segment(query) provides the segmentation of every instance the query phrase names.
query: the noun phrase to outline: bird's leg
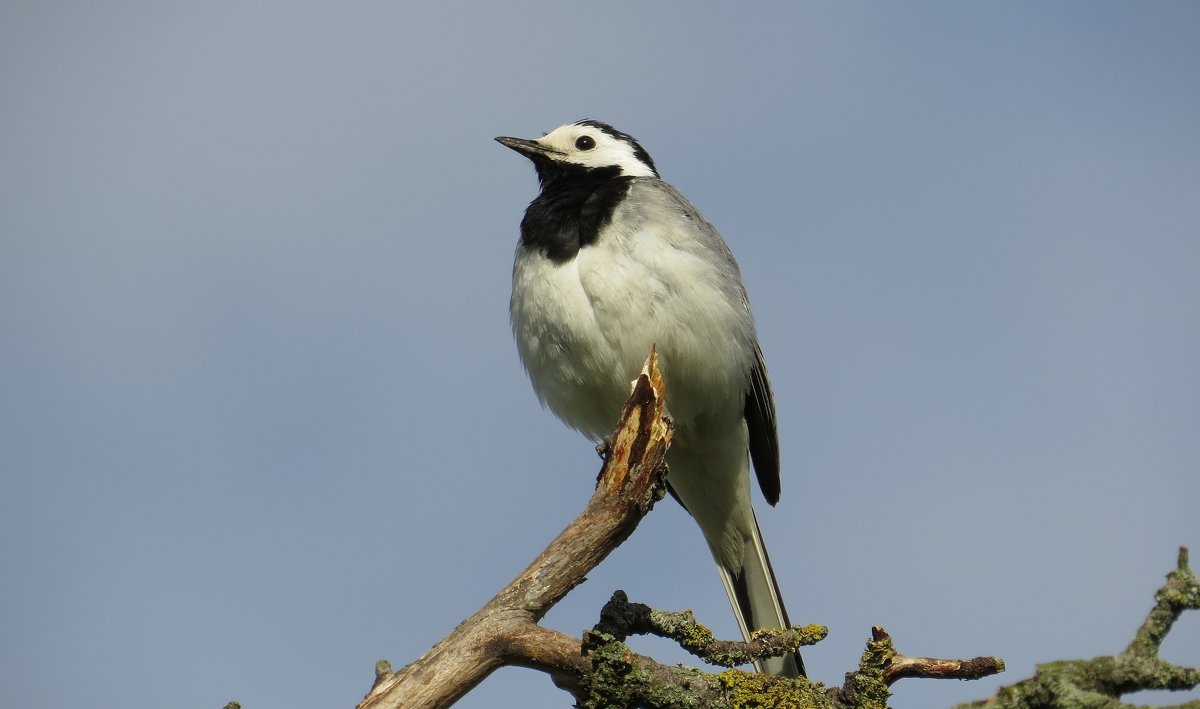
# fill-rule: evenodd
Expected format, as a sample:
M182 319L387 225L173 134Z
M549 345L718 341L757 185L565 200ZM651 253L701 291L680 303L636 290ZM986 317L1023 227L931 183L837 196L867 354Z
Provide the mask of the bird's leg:
M603 438L595 447L596 452L603 462L607 462L612 453L612 435ZM606 466L602 466L597 475L596 484L598 485L604 474Z

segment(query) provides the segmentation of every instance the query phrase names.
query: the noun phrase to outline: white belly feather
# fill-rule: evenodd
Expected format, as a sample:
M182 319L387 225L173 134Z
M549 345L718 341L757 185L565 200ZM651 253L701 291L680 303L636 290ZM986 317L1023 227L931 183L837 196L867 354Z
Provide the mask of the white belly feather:
M667 386L668 408L681 431L712 418L740 422L755 340L753 323L732 261L716 233L673 189L656 181L658 187L638 196L674 209L619 210L612 223L602 231L595 243L581 249L573 260L555 263L536 251L519 246L513 275L512 323L522 361L542 402L563 420L595 440L608 436L652 343L657 345ZM697 224L711 233L712 240L696 240Z

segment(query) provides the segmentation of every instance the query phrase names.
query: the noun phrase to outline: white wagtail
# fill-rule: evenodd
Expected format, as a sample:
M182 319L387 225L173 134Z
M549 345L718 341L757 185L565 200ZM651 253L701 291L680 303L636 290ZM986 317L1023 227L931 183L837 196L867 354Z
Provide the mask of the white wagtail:
M586 120L560 127L538 139L495 138L533 161L542 190L525 211L515 258L510 314L520 357L540 400L565 422L597 442L609 435L652 343L657 345L676 433L667 456L669 489L702 528L745 637L756 628L790 626L751 503L749 472L751 458L766 501L774 506L780 495L779 459L774 402L749 303L735 259L717 231L679 191L660 179L652 158L635 139L601 122ZM759 670L788 677L804 673L799 653L761 663Z

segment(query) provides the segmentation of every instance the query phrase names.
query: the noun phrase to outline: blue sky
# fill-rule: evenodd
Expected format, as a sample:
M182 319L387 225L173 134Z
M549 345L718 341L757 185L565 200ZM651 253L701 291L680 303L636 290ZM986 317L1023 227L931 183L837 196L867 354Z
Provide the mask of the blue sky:
M852 667L872 624L887 627L907 654L1004 657L1010 672L978 683L901 681L894 708L945 707L1029 675L1037 661L1115 653L1129 640L1182 543L1200 548L1200 6L1177 3L506 4L294 3L6 3L0 10L0 490L0 706L217 707L234 698L249 708L350 706L369 688L374 660L412 661L513 576L584 504L598 466L592 446L539 408L518 363L506 318L511 260L521 214L537 187L529 165L491 140L494 135L534 136L580 117L603 119L640 138L661 169L722 231L743 267L778 400L784 466L783 501L759 515L794 621L828 624L831 637L805 654L812 676L834 684ZM570 633L589 626L614 588L662 608L692 608L725 637L737 630L699 532L669 500L545 622ZM509 668L486 680L461 707L569 705L544 676ZM1200 618L1183 619L1163 649L1168 659L1200 665ZM685 659L662 642L636 646L669 661Z

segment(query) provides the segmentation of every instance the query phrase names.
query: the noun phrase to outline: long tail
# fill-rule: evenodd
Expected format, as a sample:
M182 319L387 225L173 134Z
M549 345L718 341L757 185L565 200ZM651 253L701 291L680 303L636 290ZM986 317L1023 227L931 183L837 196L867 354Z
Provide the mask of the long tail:
M752 631L763 628L789 628L790 623L767 551L764 545L758 523L751 507L749 511L753 522L753 536L745 542L742 567L738 572L733 572L718 560L718 570L739 624L743 636L748 642ZM782 657L771 658L755 663L756 669L760 672L778 676L793 677L806 676L802 658L798 651Z
M668 452L668 481L671 490L701 528L717 566L743 635L748 641L752 631L764 628L789 628L790 624L752 505L750 486L750 461L747 455L747 430L746 425L714 426L704 430L677 429L676 442ZM804 667L799 653L793 653L781 658L771 658L755 665L759 671L774 675L795 677L804 676Z

